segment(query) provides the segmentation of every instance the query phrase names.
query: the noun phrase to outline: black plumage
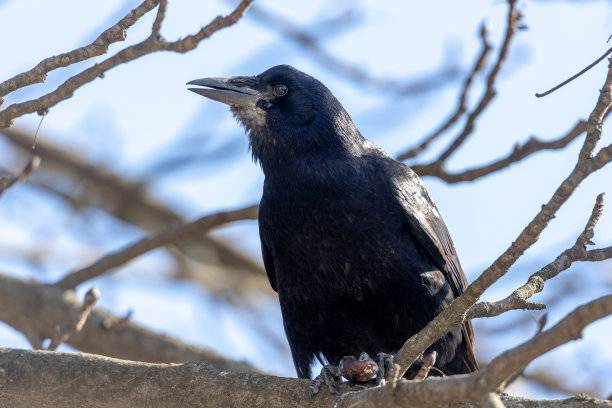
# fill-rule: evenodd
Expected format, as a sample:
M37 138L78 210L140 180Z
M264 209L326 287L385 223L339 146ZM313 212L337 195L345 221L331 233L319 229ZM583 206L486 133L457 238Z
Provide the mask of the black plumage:
M259 220L263 259L271 285L278 292L286 333L299 377L311 377L311 367L315 359L336 364L345 355L388 353L398 350L406 339L421 329L464 291L466 282L449 233L436 207L418 176L407 166L394 160L374 144L362 136L343 107L326 87L316 79L290 66L281 64L253 77L207 78L189 82L204 88L190 88L195 92L227 104L248 132L253 156L261 164L265 177ZM432 345L428 351L437 351L436 367L447 375L477 370L473 349L472 326L467 322ZM406 375L414 375L419 367L417 362Z

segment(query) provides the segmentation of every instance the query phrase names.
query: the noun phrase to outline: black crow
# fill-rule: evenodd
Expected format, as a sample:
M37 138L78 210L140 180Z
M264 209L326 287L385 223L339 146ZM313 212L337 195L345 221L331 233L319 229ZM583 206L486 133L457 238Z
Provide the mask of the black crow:
M259 227L263 259L270 283L278 294L285 328L298 376L310 379L313 362L337 364L346 355L356 356L365 352L372 356L397 351L407 338L420 330L464 291L467 283L448 231L435 205L418 176L407 166L393 159L373 143L363 137L344 108L326 87L316 79L288 65L279 65L256 76L199 79L187 83L203 87L189 89L201 95L229 105L248 133L253 157L262 167L265 177L259 212ZM433 375L467 373L478 369L474 355L472 326L468 321L461 327L454 329L426 350L436 357ZM416 363L407 371L407 377L414 377L423 363Z

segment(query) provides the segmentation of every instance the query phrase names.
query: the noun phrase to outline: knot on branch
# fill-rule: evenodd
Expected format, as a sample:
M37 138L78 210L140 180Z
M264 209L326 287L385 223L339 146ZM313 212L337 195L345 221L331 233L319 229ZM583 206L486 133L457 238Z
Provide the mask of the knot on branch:
M532 284L536 293L542 291L544 287L544 284L545 280L540 276L533 274L535 275L530 276L528 280L528 282Z

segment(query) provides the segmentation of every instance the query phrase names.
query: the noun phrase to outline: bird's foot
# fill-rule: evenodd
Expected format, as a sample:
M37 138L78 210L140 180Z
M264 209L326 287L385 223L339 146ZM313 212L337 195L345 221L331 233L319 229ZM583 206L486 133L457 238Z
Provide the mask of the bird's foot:
M392 378L388 378L390 374L394 373L394 361L395 353L387 353L381 352L378 353L375 361L378 366L378 372L376 378L376 384L379 386L384 386L388 380L393 380Z
M311 398L319 392L321 386L325 383L328 387L331 390L338 395L341 395L336 385L336 384L340 379L340 365L325 365L321 370L320 374L315 377L312 381L310 385L308 390L310 398Z
M322 368L321 372L311 383L309 387L309 393L310 397L318 393L322 384L325 383L335 394L340 395L337 384L342 376L352 383L362 383L368 381L378 372L379 368L376 362L369 357L366 353L362 353L358 359L353 356L346 356L342 358L337 366L333 365L327 365Z

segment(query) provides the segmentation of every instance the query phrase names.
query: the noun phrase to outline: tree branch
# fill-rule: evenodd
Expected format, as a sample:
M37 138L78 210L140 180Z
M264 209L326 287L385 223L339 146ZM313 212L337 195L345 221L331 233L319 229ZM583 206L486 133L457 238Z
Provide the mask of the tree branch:
M489 287L505 274L508 270L524 252L528 248L538 240L540 234L547 226L558 210L568 199L582 181L592 173L602 168L612 160L612 144L601 149L595 157L591 158L587 155L580 154L575 167L565 180L559 186L547 204L543 205L541 209L531 222L527 225L508 249L469 286L463 294L452 303L450 307L442 312L421 331L407 340L398 352L395 360L402 368L403 372L432 344L451 329L461 324L465 319L467 311ZM587 125L587 134L582 150L589 150L589 146L594 146L602 136L601 126L612 105L612 61L610 61L607 77L595 107Z
M101 308L93 308L86 322L80 331L72 334L65 342L76 349L117 358L157 363L172 363L194 361L207 361L219 369L240 372L253 372L258 370L246 363L232 360L210 350L185 343L178 339L151 330ZM25 335L34 348L41 349L44 338L53 338L56 334L56 327L70 327L78 314L82 311L82 304L75 299L74 291L61 289L56 286L44 284L34 281L26 281L0 273L0 321L4 322ZM2 395L2 383L0 379L0 395Z
M81 309L74 319L71 326L69 328L56 326L57 331L56 335L52 338L50 343L47 349L54 351L61 343L65 342L75 333L81 331L86 321L100 296L99 290L94 285L86 294Z
M420 144L398 155L396 160L401 161L415 157L423 151L435 140L455 123L467 110L467 96L474 80L477 74L484 69L486 60L492 48L491 44L488 41L488 29L486 23L482 23L480 33L480 37L482 45L482 49L469 75L464 81L457 106L449 118L442 123L434 132L424 138Z
M234 24L240 19L253 0L242 0L233 12L227 16L218 16L210 23L195 34L173 42L166 42L156 32L152 32L148 38L138 44L125 48L113 56L95 65L68 79L54 91L36 99L20 103L12 104L0 112L0 128L11 127L13 119L25 114L47 109L72 96L75 90L101 76L107 71L116 66L136 59L144 55L159 51L172 51L182 53L192 50L204 39L209 37L216 32Z
M522 17L521 13L515 10L515 6L516 0L508 0L509 8L507 19L506 30L502 44L496 62L487 77L486 84L486 90L475 109L468 115L466 123L462 131L451 144L439 157L436 161L445 162L467 138L471 134L475 127L475 123L479 116L486 108L496 95L495 82L502 65L506 58L513 35L519 27L519 22Z
M467 170L457 173L449 173L446 168L437 161L428 164L412 165L411 167L420 177L429 176L436 177L448 183L456 183L469 181L473 181L506 168L512 164L518 162L535 153L546 150L558 150L564 148L579 136L586 131L586 126L587 122L580 120L568 133L558 139L550 141L542 141L532 136L524 145L517 143L511 152L505 157L486 165Z
M579 339L583 330L587 325L612 313L612 294L592 301L579 307L569 314L549 330L542 332L520 345L501 354L482 370L470 374L445 377L430 377L422 381L402 381L397 384L395 393L391 395L386 388L371 388L358 393L347 393L341 397L337 407L351 407L362 401L369 401L362 407L408 407L431 406L443 404L449 404L460 401L480 401L483 395L503 389L505 381L536 358L553 349L572 340ZM612 402L608 401L608 406L612 406Z
M151 233L156 233L170 225L187 223L184 217L149 195L147 182L137 180L129 180L103 166L90 163L86 158L76 152L63 149L50 143L48 137L41 137L37 144L37 154L41 157L44 164L44 172L38 172L30 180L34 185L59 196L77 209L92 207L103 211L121 220ZM264 293L273 294L262 266L256 261L224 242L210 235L201 235L183 241L176 245L184 255L199 262L206 275L215 276L205 283L212 292L226 291L243 292L255 289ZM25 156L30 157L32 134L16 128L0 130L1 134L22 151ZM59 186L69 186L73 188L59 191Z
M0 197L4 192L4 191L11 187L16 183L24 180L28 177L30 173L38 168L41 160L39 156L33 156L30 160L24 167L20 173L15 176L11 177L0 177Z
M168 407L200 407L203 403L210 407L241 406L274 408L279 407L421 407L448 404L453 407L464 407L472 405L458 404L464 401L487 401L498 406L499 398L493 395L508 377L545 352L578 337L586 325L612 313L612 294L593 301L576 309L549 330L500 355L481 371L466 375L428 378L422 381L399 381L394 391L384 387L361 389L343 382L340 386L345 393L339 398L328 392L322 392L310 399L307 392L309 381L305 379L286 378L254 373L240 373L221 371L206 363L168 364L148 364L117 360L95 355L0 349L0 388L4 402L10 406L65 407L89 406L104 407L126 406L135 407L163 406ZM612 402L582 397L560 401L538 401L538 407L612 407ZM507 407L536 407L533 401L502 396Z
M594 234L593 230L603 211L603 201L604 193L598 195L590 217L584 229L577 239L574 245L566 250L553 261L529 277L527 283L517 289L510 295L504 299L496 302L481 302L474 305L467 312L467 319L496 316L510 310L520 309L539 310L545 309L546 305L539 303L528 302L527 299L544 289L544 282L555 277L561 272L569 268L573 262L591 260L589 253L586 249L586 245L590 245ZM612 246L598 250L604 255L599 255L597 261L612 258Z
M542 93L536 93L535 96L539 98L546 96L550 94L571 82L591 69L598 64L604 59L612 52L612 48L609 48L606 52L582 70L576 74L561 83L546 91Z
M265 24L265 27L277 30L283 37L293 41L309 53L322 65L343 78L352 80L374 89L399 95L416 95L436 89L445 84L449 80L457 76L459 70L454 66L443 65L440 71L429 74L424 77L409 80L393 79L386 77L378 77L370 74L359 65L349 63L324 50L315 34L310 33L297 27L297 23L285 19L259 7L253 7L249 15ZM347 17L346 15L325 22L326 26L337 30L341 23L346 24Z
M152 35L158 36L159 39L163 38L160 33L162 23L164 19L166 14L168 0L162 0L160 1L159 2L159 6L157 14L154 22L152 28Z
M178 242L188 238L206 233L218 226L232 222L248 219L256 220L258 215L258 205L253 205L248 207L232 211L221 212L203 217L189 223L169 227L157 234L142 239L118 251L106 255L87 267L72 272L56 283L56 285L65 289L71 289L102 274L110 269L115 268L147 252L162 246Z
M104 54L108 51L108 47L115 42L124 41L126 37L126 30L139 20L143 16L157 6L160 0L145 0L144 2L131 11L113 26L109 28L102 33L90 44L71 51L47 58L42 61L29 71L19 74L14 77L7 80L0 84L0 105L2 100L2 97L20 88L36 83L40 83L44 82L48 73L53 70L71 65Z

